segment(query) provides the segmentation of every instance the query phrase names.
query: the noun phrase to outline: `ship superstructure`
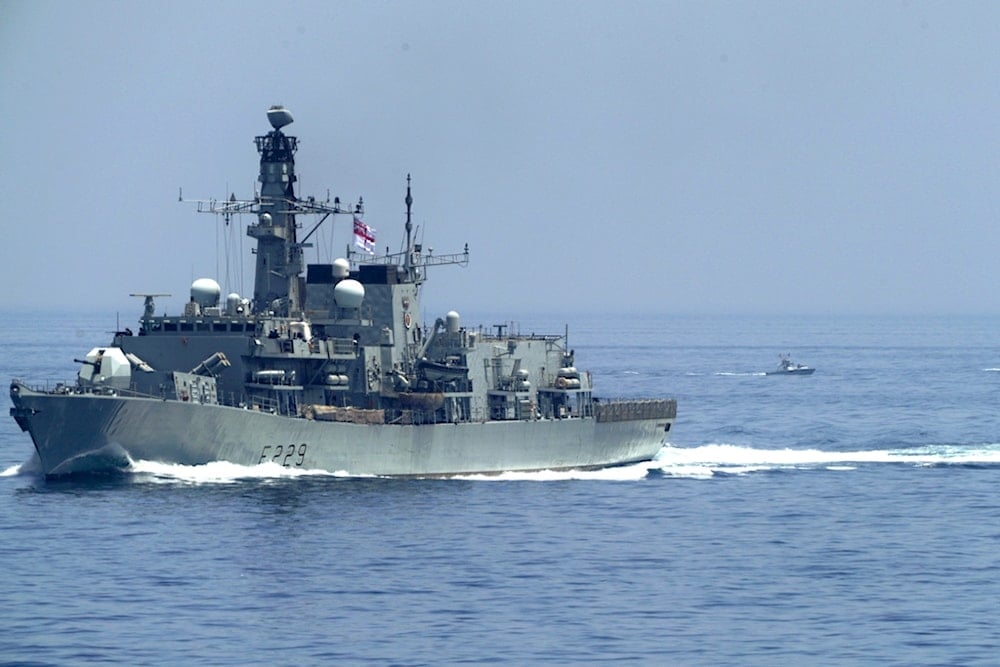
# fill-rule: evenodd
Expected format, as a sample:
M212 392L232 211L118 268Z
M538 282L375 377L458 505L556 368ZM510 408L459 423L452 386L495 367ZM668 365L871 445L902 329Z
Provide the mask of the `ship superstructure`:
M256 241L253 298L232 293L223 298L218 283L208 278L195 281L183 314L156 315L155 294L135 294L145 300L138 332L117 332L110 346L94 348L80 363L76 382L43 392L16 380L11 384L12 415L32 437L46 473L52 474L127 464L128 460L148 459L187 464L224 460L249 465L271 460L284 465L346 471L353 474L428 475L602 466L649 459L656 453L677 412L674 400L601 401L594 397L591 374L577 370L574 352L566 346L568 334L522 335L511 327L467 328L454 310L426 325L419 304L428 266L469 263L469 250L443 255L426 251L413 237L411 183L407 176L404 250L383 256L351 250L329 264L305 264L303 251L317 228L331 217L346 216L358 225L364 213L363 201L300 199L295 192L297 139L284 133L293 116L281 106L267 111L272 130L254 140L260 157L259 190L252 199L201 202L198 209L230 218L251 217L246 233ZM303 238L297 238L306 218L316 220Z

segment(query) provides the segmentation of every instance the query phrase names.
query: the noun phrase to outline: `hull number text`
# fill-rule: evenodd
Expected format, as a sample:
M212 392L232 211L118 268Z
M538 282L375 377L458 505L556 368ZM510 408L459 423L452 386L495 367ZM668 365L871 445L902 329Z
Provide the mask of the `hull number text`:
M285 467L298 467L303 464L307 448L307 444L293 444L284 445L265 445L262 450L258 463L262 463L268 460L275 462Z

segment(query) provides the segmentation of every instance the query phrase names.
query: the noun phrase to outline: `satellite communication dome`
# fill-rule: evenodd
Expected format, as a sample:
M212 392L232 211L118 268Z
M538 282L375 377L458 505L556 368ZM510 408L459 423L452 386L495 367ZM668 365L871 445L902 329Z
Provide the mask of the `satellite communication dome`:
M350 271L350 265L347 259L341 258L336 258L332 264L332 273L335 278L340 279L348 278Z
M347 309L354 308L359 308L363 300L365 293L364 286L358 281L351 279L346 279L338 283L334 289L334 300L339 307Z
M191 286L191 299L203 308L217 306L221 295L221 289L219 285L215 280L208 278L201 278L194 281Z

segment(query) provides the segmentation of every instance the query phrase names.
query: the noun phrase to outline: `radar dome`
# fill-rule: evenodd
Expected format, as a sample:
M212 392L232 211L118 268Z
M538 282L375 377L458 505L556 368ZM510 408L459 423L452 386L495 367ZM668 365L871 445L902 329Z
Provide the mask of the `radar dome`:
M446 321L447 331L450 333L458 333L460 330L460 314L453 310L446 313Z
M365 294L364 286L358 281L351 279L346 279L338 283L334 289L334 300L339 307L347 309L354 308L359 308L364 298Z
M214 307L218 305L221 293L221 289L219 285L215 280L208 278L201 278L194 281L191 286L191 297L193 301L203 308L210 307Z
M332 264L332 273L335 278L340 279L348 278L350 271L350 265L347 259L341 258L336 258Z
M293 122L293 118L290 112L281 105L275 105L270 108L267 113L268 119L273 128L277 130Z

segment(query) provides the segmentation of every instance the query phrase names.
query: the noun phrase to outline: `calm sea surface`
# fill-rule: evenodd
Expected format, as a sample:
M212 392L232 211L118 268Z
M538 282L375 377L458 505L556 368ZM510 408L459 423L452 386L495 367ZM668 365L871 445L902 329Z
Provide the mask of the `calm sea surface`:
M0 430L0 664L255 665L356 664L416 665L465 664L890 665L988 665L1000 659L1000 318L584 317L569 322L578 367L592 371L601 397L675 396L680 413L668 444L651 463L597 472L514 474L493 478L395 481L217 465L182 467L140 462L127 474L47 481L32 472L30 440L3 411ZM78 358L109 339L115 317L4 314L0 328L0 374L37 384L72 379ZM812 377L766 377L782 352L819 369ZM564 321L521 321L521 332L562 332Z

